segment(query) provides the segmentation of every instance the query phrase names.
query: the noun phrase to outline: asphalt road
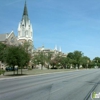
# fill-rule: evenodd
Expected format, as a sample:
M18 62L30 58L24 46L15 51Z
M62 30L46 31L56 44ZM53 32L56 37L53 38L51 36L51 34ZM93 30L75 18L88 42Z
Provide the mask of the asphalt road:
M0 80L0 100L93 100L90 97L91 94L94 90L97 94L98 93L100 92L100 69L87 69L89 70L84 70L78 71L68 72L52 74L43 75L35 76L25 77L21 78L5 79ZM95 100L100 100L100 98L98 99Z

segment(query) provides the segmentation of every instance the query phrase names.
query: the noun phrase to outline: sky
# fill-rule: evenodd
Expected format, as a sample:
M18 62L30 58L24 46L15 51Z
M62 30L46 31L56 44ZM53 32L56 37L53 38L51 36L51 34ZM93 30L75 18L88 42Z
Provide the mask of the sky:
M43 46L46 48L54 49L56 45L57 47L58 45L58 50L61 46L62 52L66 53L73 52L76 50L81 51L84 53L84 56L87 56L91 58L92 59L95 57L100 57L100 0L26 0L29 18L32 24L33 28L33 43L36 48ZM19 22L21 21L24 7L25 0L0 0L0 34L3 33L8 33L12 31L12 29L17 37L18 34L18 30L17 32Z

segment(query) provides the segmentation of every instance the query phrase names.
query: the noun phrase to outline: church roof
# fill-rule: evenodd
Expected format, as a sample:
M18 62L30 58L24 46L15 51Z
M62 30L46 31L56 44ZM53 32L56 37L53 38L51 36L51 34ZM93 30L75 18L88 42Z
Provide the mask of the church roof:
M5 34L0 34L0 41L5 41L7 37L10 33L3 33Z
M27 6L26 5L26 0L25 2L23 15L27 15L28 16Z
M25 27L26 25L26 24L29 20L28 16L28 12L26 2L25 2L23 14L22 19L22 23L24 20Z

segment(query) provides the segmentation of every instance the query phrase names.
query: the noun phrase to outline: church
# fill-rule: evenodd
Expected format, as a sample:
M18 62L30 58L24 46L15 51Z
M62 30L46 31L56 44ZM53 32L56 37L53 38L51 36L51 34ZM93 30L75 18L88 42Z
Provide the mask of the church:
M28 16L28 12L26 4L26 3L25 1L24 9L22 17L22 19L19 23L18 28L18 39L16 40L18 40L20 44L22 44L26 42L28 42L30 44L30 48L29 49L31 53L33 50L33 32L32 25L30 21Z
M14 32L12 30L10 33L6 33L0 34L0 42L4 43L4 44L17 46L21 45L25 45L23 44L26 43L29 45L28 48L28 52L32 54L33 52L33 32L32 25L30 21L28 16L28 12L26 4L26 1L25 3L23 13L21 21L19 22L18 29L18 36L15 36ZM5 69L6 65L7 64L5 64L0 61L0 68L1 68Z
M6 33L0 34L0 42L11 45L16 45L14 46L22 45L26 42L30 45L28 49L29 52L32 53L36 51L37 52L43 50L44 50L48 51L48 50L51 51L53 51L50 49L47 50L47 48L41 48L45 46L43 46L39 48L35 49L33 43L33 30L31 22L28 15L28 11L26 2L25 1L23 13L22 16L22 18L18 25L18 36L15 36L14 32L12 30L10 33ZM61 47L58 49L56 45L55 48L53 50L55 51L56 50L58 52L62 52L61 49Z
M26 3L25 1L24 9L21 21L19 22L18 29L18 36L15 36L14 32L12 30L10 33L6 33L0 34L0 42L4 43L8 45L16 45L14 46L22 45L26 42L30 45L28 49L28 50L31 54L33 51L33 32L32 25L30 21L28 16L28 12L26 4Z
M35 49L33 43L33 30L31 22L28 15L28 11L27 6L25 1L24 8L21 21L19 22L18 29L18 36L15 36L14 32L12 30L10 33L6 33L0 34L0 42L4 43L8 45L15 45L13 46L24 45L26 43L28 43L29 47L28 45L28 52L32 54L32 55L34 59L34 54L39 54L39 52L44 52L45 54L49 52L53 53L54 57L55 56L58 54L60 54L62 56L66 57L66 54L62 53L61 48L60 46L59 50L57 46L55 46L55 47L52 51L52 49L43 48L45 47L43 46L39 48ZM1 67L5 66L2 64L0 64L1 65L2 65Z

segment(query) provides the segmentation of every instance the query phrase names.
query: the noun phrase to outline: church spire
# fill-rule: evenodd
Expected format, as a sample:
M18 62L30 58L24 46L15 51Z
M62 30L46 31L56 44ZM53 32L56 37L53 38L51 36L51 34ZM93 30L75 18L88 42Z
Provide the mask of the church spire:
M24 40L29 41L33 42L31 41L33 41L33 36L32 38L33 34L32 25L30 22L29 18L28 17L28 13L26 1L25 1L23 13L21 21L18 26L18 39L20 42Z
M28 16L27 6L26 5L26 0L25 2L24 9L23 16L26 15Z

